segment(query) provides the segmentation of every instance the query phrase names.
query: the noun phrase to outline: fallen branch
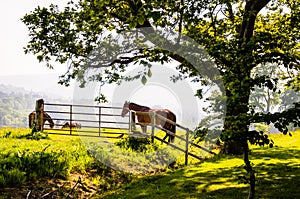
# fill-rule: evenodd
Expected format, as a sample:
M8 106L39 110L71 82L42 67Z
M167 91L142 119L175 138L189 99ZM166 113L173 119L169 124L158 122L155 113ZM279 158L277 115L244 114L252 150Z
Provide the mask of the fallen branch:
M70 196L70 195L75 189L78 184L81 183L81 178L80 176L76 183L73 187L72 189L65 198L66 199Z

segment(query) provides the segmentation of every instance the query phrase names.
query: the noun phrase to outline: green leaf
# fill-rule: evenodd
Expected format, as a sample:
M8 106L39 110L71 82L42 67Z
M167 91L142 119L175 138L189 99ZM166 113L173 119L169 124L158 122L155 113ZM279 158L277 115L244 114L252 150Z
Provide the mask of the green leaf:
M145 20L144 16L139 16L138 21L139 24L142 25L143 25Z
M273 146L273 143L270 143L269 146L271 148L273 148L274 144Z
M143 85L145 85L147 83L147 79L145 75L144 75L141 80Z
M129 29L133 29L137 26L137 22L135 21L131 21L129 24Z
M148 77L152 77L152 72L150 68L148 71Z
M151 16L154 22L157 22L161 17L161 16L160 12L156 11L156 12L151 13Z

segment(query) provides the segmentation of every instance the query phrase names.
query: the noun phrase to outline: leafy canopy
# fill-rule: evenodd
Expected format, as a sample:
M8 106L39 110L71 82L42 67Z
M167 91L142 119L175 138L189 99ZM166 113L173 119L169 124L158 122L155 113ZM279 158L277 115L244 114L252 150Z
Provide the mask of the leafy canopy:
M150 62L166 63L174 59L180 63L176 68L183 75L176 78L193 77L195 81L203 81L204 76L197 71L189 61L173 52L158 47L156 37L151 38L143 37L152 45L126 49L126 43L121 45L116 41L112 39L114 34L141 28L148 28L152 30L164 30L177 32L181 35L186 35L204 47L215 64L225 86L227 113L227 118L240 121L240 125L247 125L251 122L274 122L281 131L287 132L286 124L292 122L299 125L299 103L285 112L274 114L254 113L248 105L250 93L256 86L266 86L270 89L276 91L278 86L270 74L251 76L251 72L255 67L263 65L276 65L284 68L288 85L299 89L300 44L299 43L300 1L276 0L197 0L188 1L182 0L130 0L126 1L108 0L81 0L77 2L69 1L66 7L62 9L55 5L44 8L38 7L33 11L22 18L29 31L30 40L25 48L25 53L33 53L39 61L44 62L51 68L55 62L68 64L68 71L61 76L60 84L69 85L70 79L79 78L83 84L87 81L81 79L86 69L84 65L86 60L93 61L91 54L95 48L102 58L101 67L101 73L88 79L105 83L111 83L140 78L145 84L147 76L151 76ZM127 77L122 74L127 68L132 63L145 65L146 69L134 77ZM175 46L180 42L181 36L177 36L166 45ZM116 46L119 46L120 51L110 54ZM144 34L140 30L138 34Z

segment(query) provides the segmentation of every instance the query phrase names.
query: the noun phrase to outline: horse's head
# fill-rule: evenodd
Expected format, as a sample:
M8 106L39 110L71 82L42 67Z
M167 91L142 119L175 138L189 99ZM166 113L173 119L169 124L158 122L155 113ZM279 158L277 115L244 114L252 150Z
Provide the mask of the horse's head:
M53 128L55 125L52 119L48 113L44 112L43 111L44 122L47 121L49 122L50 126L50 128Z
M123 117L130 111L129 106L130 102L125 101L125 103L124 103L121 115Z
M62 127L62 128L66 128L71 126L70 125L69 122L65 122Z
M52 128L56 125L54 123L50 123L50 128Z

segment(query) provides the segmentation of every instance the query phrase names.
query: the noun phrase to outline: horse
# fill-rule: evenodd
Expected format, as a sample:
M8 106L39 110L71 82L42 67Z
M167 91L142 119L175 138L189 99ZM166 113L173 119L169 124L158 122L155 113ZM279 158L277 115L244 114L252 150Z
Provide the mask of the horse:
M54 123L52 119L49 114L47 114L44 110L43 113L43 126L47 120L48 121L50 125L50 128L53 128L54 127ZM36 113L36 111L31 112L28 116L29 118L29 128L32 129L34 127L33 122L34 124Z
M61 128L63 129L64 128L79 128L77 129L81 128L81 124L79 123L74 122L68 123L70 122L65 122Z
M147 127L147 125L151 124L151 113L154 113L170 120L175 123L176 123L176 116L174 113L167 109L152 109L146 106L142 106L135 103L133 103L125 101L122 111L121 116L124 117L130 110L137 111L136 115L142 129L143 133L146 133ZM169 122L157 116L155 118L155 124L162 127L162 130L166 132L166 136L162 139L165 140L168 136L168 142L174 142L175 136L168 133L167 132L169 131L174 134L176 133L176 125ZM149 114L139 113L140 112L150 113Z

